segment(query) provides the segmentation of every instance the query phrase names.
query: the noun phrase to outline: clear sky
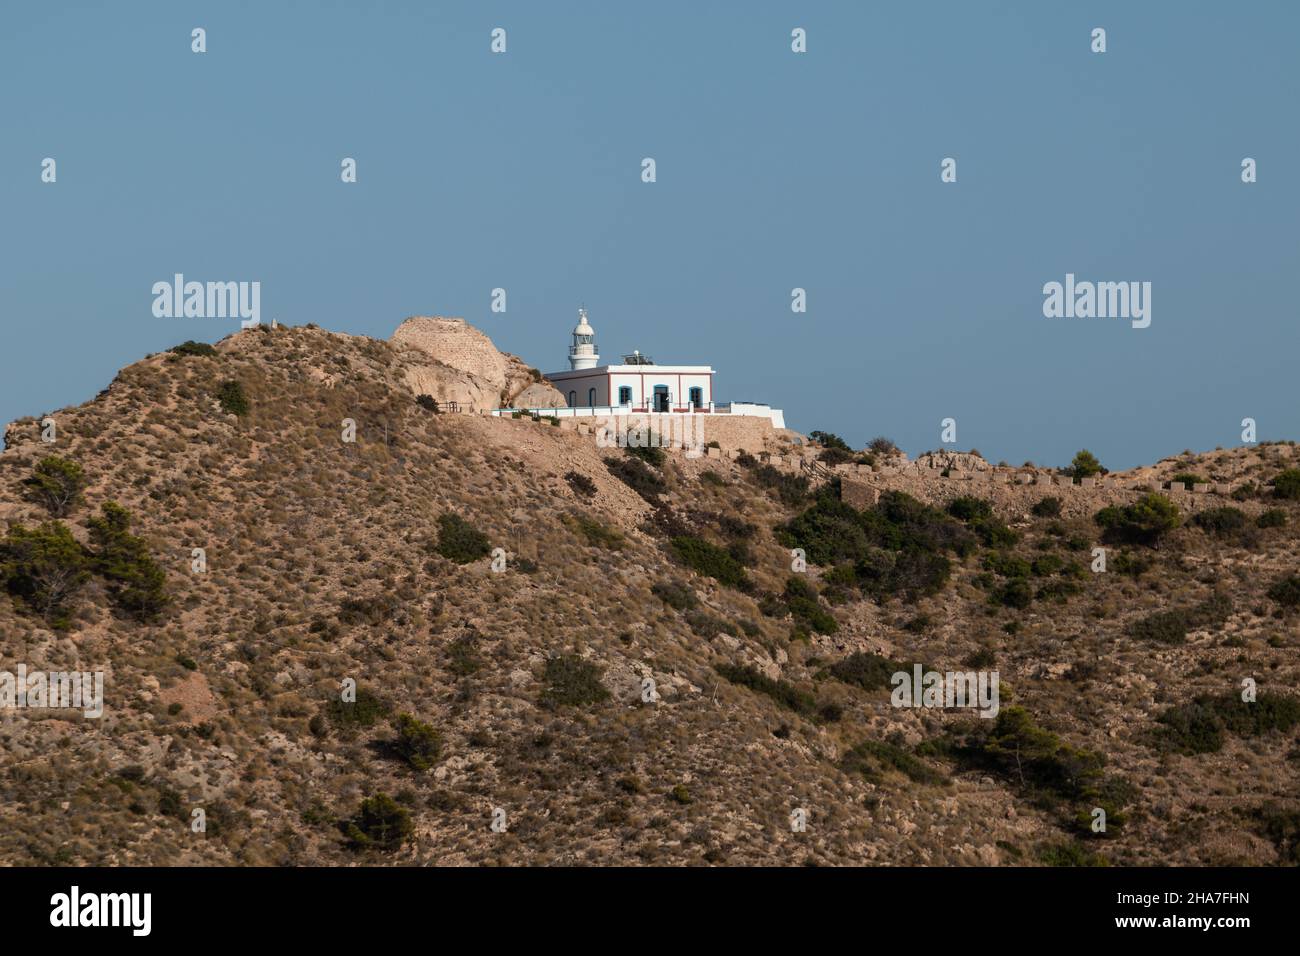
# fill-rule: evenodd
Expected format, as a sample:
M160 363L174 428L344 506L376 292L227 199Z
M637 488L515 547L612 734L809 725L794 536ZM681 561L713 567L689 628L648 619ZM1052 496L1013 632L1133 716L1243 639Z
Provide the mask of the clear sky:
M784 408L790 428L833 430L857 445L883 433L912 453L940 446L940 420L957 419L957 446L991 458L1062 465L1082 446L1115 469L1239 441L1243 417L1256 418L1261 439L1300 438L1296 280L1300 273L1299 3L832 2L296 2L8 4L0 16L0 419L37 414L90 399L125 364L189 338L214 341L238 328L235 320L154 318L151 287L178 272L198 281L261 281L263 319L385 337L409 314L461 315L543 372L565 367L569 331L585 303L606 358L638 348L664 362L715 366L715 399L762 401ZM1069 273L1083 280L1152 282L1152 323L1043 317L1043 285ZM342 158L357 159L358 183L340 182ZM1241 183L1242 158L1258 161L1258 183ZM1090 52L1092 28L1107 29L1107 53ZM191 53L192 28L207 29L207 53ZM490 53L492 28L506 29L507 53ZM957 183L939 181L944 157L957 159ZM807 289L807 313L791 312L792 288ZM507 312L489 311L494 287L507 289ZM806 28L808 53L791 52L793 28ZM57 183L41 183L43 158L57 160ZM656 160L657 182L641 182L642 158Z

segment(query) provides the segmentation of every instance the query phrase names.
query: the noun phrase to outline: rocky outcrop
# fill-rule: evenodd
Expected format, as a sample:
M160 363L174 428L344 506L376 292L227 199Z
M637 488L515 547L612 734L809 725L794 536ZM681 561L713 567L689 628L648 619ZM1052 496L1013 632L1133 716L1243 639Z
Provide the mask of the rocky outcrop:
M390 337L393 344L406 345L423 354L425 361L413 364L406 376L408 386L417 394L427 394L441 402L455 402L473 411L499 407L559 407L565 404L563 397L536 371L515 356L499 351L489 337L460 318L435 316L407 318Z
M985 471L993 467L977 453L949 452L936 450L923 453L916 460L916 466L923 468L949 469L963 471Z
M557 408L566 406L566 401L563 395L551 385L543 382L538 382L529 385L512 398L509 404L518 408Z
M390 337L393 342L408 344L424 352L442 365L468 374L478 381L482 387L499 394L505 391L507 382L507 360L486 335L461 319L436 316L407 318Z

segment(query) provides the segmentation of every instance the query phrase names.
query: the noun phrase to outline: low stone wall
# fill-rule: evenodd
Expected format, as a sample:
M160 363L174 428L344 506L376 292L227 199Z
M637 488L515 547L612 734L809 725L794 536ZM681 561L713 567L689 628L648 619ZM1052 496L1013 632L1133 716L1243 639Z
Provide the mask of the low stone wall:
M1179 483L1167 488L1163 483L1110 476L1073 480L1050 471L999 468L965 471L931 468L912 463L897 468L848 465L827 468L795 454L759 454L759 459L783 471L806 474L816 482L839 477L843 499L857 509L873 506L883 491L902 491L922 501L942 506L958 497L969 496L990 500L1000 512L1027 511L1042 498L1050 496L1061 500L1064 517L1090 516L1102 507L1130 503L1153 490L1173 500L1185 514L1231 503L1251 512L1260 506L1235 502L1230 496L1238 483L1204 483L1189 488ZM713 457L735 459L739 453L709 449L707 453Z
M1048 473L1027 473L994 469L972 472L950 472L946 478L940 470L918 469L889 471L842 465L837 471L841 480L844 499L859 509L874 504L881 492L888 490L902 491L929 503L944 504L958 497L969 496L990 500L998 510L1027 511L1038 501L1048 496L1060 499L1064 516L1092 515L1102 507L1131 503L1143 495L1155 491L1169 497L1184 512L1194 512L1206 507L1218 507L1231 502L1231 484L1203 484L1190 489L1179 483L1167 489L1158 481L1146 482L1111 478L1072 480L1067 477Z
M783 447L770 419L759 417L704 413L693 415L671 414L636 414L625 416L598 415L591 417L560 418L560 428L595 437L597 430L617 421L620 426L646 428L668 439L680 436L692 442L717 443L719 447L706 450L717 457L728 456L733 458L743 452L758 455Z

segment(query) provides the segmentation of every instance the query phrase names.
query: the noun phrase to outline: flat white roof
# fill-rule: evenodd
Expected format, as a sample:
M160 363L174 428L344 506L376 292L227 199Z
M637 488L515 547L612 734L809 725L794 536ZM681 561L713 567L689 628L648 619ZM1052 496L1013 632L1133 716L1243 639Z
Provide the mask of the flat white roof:
M640 374L653 375L657 373L670 374L714 374L714 369L710 366L665 365L658 364L650 365L640 364L638 365L609 365L577 370L567 370L562 372L544 373L547 379L553 380L575 377L584 377L607 374Z

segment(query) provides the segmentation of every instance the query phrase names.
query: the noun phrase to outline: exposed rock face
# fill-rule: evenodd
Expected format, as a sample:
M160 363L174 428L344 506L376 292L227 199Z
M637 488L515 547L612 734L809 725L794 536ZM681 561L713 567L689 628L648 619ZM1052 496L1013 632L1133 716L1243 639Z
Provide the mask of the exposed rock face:
M500 393L492 390L487 383L469 373L453 368L428 358L425 362L409 367L405 374L405 383L415 395L429 395L443 405L453 401L463 408L473 411L497 407L499 403Z
M959 470L964 471L983 471L988 470L992 467L988 462L978 455L964 452L948 452L937 450L924 453L917 458L917 464L922 467Z
M488 336L461 319L436 316L407 318L390 338L394 343L412 346L431 360L411 369L406 376L408 386L417 394L427 394L441 402L455 402L474 411L513 405L520 407L556 407L565 405L563 397L517 357L498 351Z
M511 404L519 408L556 408L566 406L566 401L562 394L551 385L543 383L535 383L529 385L513 398Z
M482 386L497 394L504 392L506 387L507 361L485 334L466 323L463 319L436 316L407 318L392 335L391 341L413 345L440 363L453 369L468 373L480 382Z

